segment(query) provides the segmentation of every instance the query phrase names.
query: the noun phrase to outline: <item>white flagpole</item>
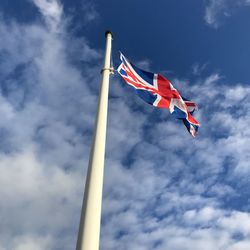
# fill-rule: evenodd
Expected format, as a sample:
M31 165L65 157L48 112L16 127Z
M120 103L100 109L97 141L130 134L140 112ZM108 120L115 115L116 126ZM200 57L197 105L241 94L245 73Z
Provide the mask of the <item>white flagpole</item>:
M76 250L99 250L100 227L101 219L102 192L103 184L104 161L105 153L106 132L107 122L108 101L109 81L109 76L112 71L110 67L111 53L112 33L108 30L105 34L106 38L106 46L104 62L104 66L102 70L102 79L99 98L98 108L96 116L96 120L95 129L89 161L88 171L86 181L80 221Z

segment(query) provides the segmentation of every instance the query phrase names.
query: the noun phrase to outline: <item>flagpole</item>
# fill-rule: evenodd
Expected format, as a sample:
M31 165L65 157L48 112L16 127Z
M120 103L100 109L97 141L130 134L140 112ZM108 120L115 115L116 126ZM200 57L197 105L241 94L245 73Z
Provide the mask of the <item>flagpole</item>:
M103 186L104 161L105 153L106 132L107 122L108 101L109 81L109 76L112 71L110 67L111 55L112 33L108 30L105 34L106 38L106 46L104 64L102 71L102 80L100 88L99 100L94 133L93 138L91 151L89 160L88 171L86 179L84 195L82 206L80 222L77 241L76 250L99 250L100 227L101 221L102 190Z

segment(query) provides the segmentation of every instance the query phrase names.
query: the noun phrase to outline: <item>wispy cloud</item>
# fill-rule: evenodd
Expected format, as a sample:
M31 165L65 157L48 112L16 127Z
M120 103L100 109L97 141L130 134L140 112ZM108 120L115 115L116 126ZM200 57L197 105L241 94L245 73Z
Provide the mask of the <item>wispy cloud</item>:
M155 111L154 123L150 125L150 129L141 129L141 138L127 154L123 151L124 162L112 161L112 152L108 154L109 160L107 164L109 170L106 179L103 213L104 217L103 222L102 247L107 249L181 249L185 244L185 249L236 249L240 246L244 247L249 246L249 233L246 227L241 227L240 222L244 216L247 226L249 215L247 211L238 211L234 201L247 202L240 192L241 188L247 187L250 170L248 166L249 156L246 145L250 143L248 135L250 131L248 127L249 119L249 103L241 101L249 99L249 89L240 84L230 87L221 83L223 79L217 73L197 82L190 88L182 85L188 95L195 96L200 106L199 114L202 126L197 140L191 140L180 125L174 121L161 117L169 115L163 111ZM150 122L152 112L147 114L144 126ZM122 142L116 145L116 150L122 151ZM240 180L241 187L236 186ZM144 105L142 102L136 105Z
M63 8L59 0L32 0L34 4L38 7L45 20L47 24L53 31L58 30L59 27L62 23Z
M99 14L96 8L96 6L93 1L86 0L82 0L82 9L85 14L83 17L85 23L86 22L93 22L93 21L98 19L99 18Z
M85 173L88 156L90 140L94 117L97 95L96 89L90 89L89 85L99 85L99 63L100 54L89 46L84 37L74 40L71 34L67 29L67 21L64 17L63 8L59 1L33 0L43 18L44 23L24 24L2 20L0 26L0 51L1 55L0 70L1 89L0 102L0 113L2 117L0 122L1 150L0 156L1 182L5 187L1 192L1 225L0 248L5 249L25 250L44 249L73 249L75 234L77 228L83 188L83 173ZM76 61L72 62L72 57L79 46L84 50L78 50L79 59L78 63L82 64L86 71L82 73L76 66ZM86 73L93 70L97 76L95 80ZM95 63L95 67L88 68L88 62ZM64 235L62 239L56 240L60 235ZM75 49L67 50L71 45Z
M205 16L205 20L207 24L216 29L220 27L226 18L230 17L236 10L236 9L240 7L249 6L250 3L249 0L207 0L208 3L206 7Z
M193 65L192 68L192 73L196 76L201 75L206 68L207 68L208 64L209 63L199 64L197 63Z

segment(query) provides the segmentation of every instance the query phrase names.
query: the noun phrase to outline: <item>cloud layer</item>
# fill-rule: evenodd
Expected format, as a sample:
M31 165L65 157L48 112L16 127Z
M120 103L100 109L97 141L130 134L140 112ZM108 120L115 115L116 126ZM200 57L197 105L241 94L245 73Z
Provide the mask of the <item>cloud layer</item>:
M191 96L195 96L200 105L199 116L202 126L197 140L191 140L182 126L174 121L162 117L168 115L163 111L155 111L158 117L154 117L154 122L149 125L150 129L145 129L145 124L149 124L154 111L147 114L141 139L124 158L131 160L121 166L121 162L108 162L107 167L111 169L106 180L106 189L104 202L103 245L104 249L212 249L246 249L250 247L249 242L250 233L248 229L249 219L247 195L248 178L250 173L248 148L249 142L249 108L250 89L240 84L231 87L221 84L222 80L219 75L215 74L196 82L188 91L181 80L175 79L175 85ZM139 102L135 105L145 105ZM115 165L113 170L109 165Z
M2 21L0 27L1 40L0 45L1 60L0 64L1 84L0 110L1 114L1 153L0 157L1 183L5 189L1 189L1 249L32 249L71 249L76 237L83 186L83 174L85 173L88 159L90 140L96 105L96 90L90 90L89 85L98 85L99 77L94 79L86 72L99 71L99 52L92 50L82 37L82 42L72 39L71 34L67 32L67 21L63 17L63 7L59 1L44 1L38 0L33 2L40 12L43 18L43 23L21 25L13 21L9 22ZM79 56L79 63L85 62L86 71L84 75L70 60L75 50L83 52ZM93 63L97 63L96 68L88 68L89 59ZM75 49L68 50L69 45Z

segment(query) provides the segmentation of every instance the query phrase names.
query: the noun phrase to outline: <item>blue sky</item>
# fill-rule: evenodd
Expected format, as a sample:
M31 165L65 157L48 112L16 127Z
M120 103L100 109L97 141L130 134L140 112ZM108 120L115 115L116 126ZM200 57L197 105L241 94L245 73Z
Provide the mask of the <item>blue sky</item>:
M201 250L250 250L250 208L249 204L250 190L249 118L250 102L249 71L250 55L249 44L250 0L159 1L155 4L150 1L121 1L59 0L1 0L0 5L0 164L1 173L0 208L0 250L67 250L75 248L82 198L95 117L105 41L104 33L107 28L114 32L113 55L114 65L118 64L118 50L122 51L135 64L153 72L160 72L167 76L182 94L198 103L199 109L195 116L202 125L197 137L193 139L182 125L171 117L168 110L160 110L146 104L134 94L134 90L117 75L111 76L101 235L101 250Z

